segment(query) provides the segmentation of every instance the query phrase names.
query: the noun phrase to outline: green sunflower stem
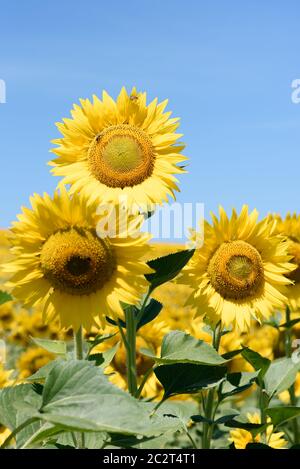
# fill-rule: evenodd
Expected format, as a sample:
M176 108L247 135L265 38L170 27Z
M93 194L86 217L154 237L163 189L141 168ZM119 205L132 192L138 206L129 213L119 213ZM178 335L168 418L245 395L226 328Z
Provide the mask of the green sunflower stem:
M214 424L210 422L214 420L214 419L217 408L217 403L215 406L215 400L216 392L215 388L213 388L208 390L207 396L204 399L204 404L203 408L205 417L208 421L203 423L202 444L202 449L211 449L211 443L213 432ZM220 321L215 327L213 331L213 346L217 352L219 349L220 343L222 335L222 326Z
M84 356L83 343L83 330L81 325L78 330L74 332L74 354L76 359L79 360L83 360ZM75 439L77 443L77 447L80 449L84 449L85 447L85 437L84 433L77 433Z
M136 397L138 389L137 380L136 357L136 323L134 314L132 308L128 308L125 313L126 329L126 337L127 341L126 354L126 361L127 375L128 389L130 393Z
M82 327L81 325L76 333L74 330L74 348L75 358L79 360L82 360L83 358L83 332Z
M292 328L289 324L291 319L291 314L289 306L286 306L286 315L285 319L287 326L286 325L285 336L285 350L287 358L292 356ZM298 444L299 442L299 427L298 420L297 418L292 420L292 422L294 438L294 444ZM295 384L294 384L289 388L290 404L293 406L297 406L297 399L295 393Z

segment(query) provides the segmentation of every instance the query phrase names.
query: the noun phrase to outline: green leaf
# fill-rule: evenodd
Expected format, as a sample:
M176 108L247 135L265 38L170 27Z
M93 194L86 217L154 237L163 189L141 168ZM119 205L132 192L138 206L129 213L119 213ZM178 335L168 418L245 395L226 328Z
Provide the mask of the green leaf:
M41 397L35 392L30 384L19 384L21 385L10 387L6 387L0 390L0 420L1 424L7 427L11 430L13 430L22 422L17 422L17 417L20 412L27 412L31 417L37 410L41 402Z
M150 419L150 414L153 408L153 403L149 408L149 404L135 399L127 393L112 385L100 369L86 360L81 361L74 360L62 361L56 362L49 374L44 385L43 399L39 417L44 420L71 430L119 433L132 435L153 436L169 431L176 431L179 427L178 420L155 415Z
M67 352L67 347L65 342L64 341L56 340L45 339L35 338L31 337L31 340L38 346L43 348L49 352L58 355L65 357Z
M4 291L0 290L0 305L1 305L9 301L13 301L11 300L13 299L11 295Z
M240 421L233 418L234 419L230 419L225 422L224 423L225 426L229 428L235 428L242 429L248 431L252 434L253 437L257 436L258 434L262 432L266 429L268 425L266 424L259 424L247 422Z
M273 361L265 375L264 379L265 387L267 394L271 397L287 389L295 382L297 373L299 368L299 364L295 364L291 358L283 358Z
M143 349L140 351L144 354L154 359L157 364L168 364L185 363L209 365L222 365L226 363L226 360L219 355L214 348L202 340L199 340L181 331L172 331L164 337L161 349L161 356L157 357L147 350Z
M84 438L85 442L85 448L88 449L97 449L101 448L106 440L109 441L109 436L107 433L103 432L85 432ZM60 434L57 440L57 444L61 446L68 447L74 447L74 443L72 435L70 432L65 432L61 434Z
M164 387L164 398L166 399L171 396L177 394L188 394L197 392L202 389L217 386L224 377L227 371L226 367L218 366L197 365L189 363L175 363L177 364L165 365L161 365L155 368L154 372L157 378Z
M300 409L299 407L291 406L285 406L283 407L277 407L267 408L266 411L267 415L269 415L271 419L274 426L275 427L300 416Z
M155 272L145 275L146 279L150 282L150 291L152 291L157 287L171 280L177 276L185 265L186 265L193 255L196 250L183 250L169 255L152 260L147 263Z
M255 372L239 372L231 373L227 374L226 380L223 382L219 392L219 401L220 401L226 398L242 392L246 390L253 385L260 371Z
M221 355L226 361L230 360L241 353L243 349L240 349L236 350L230 351Z
M258 352L254 351L247 347L244 347L242 352L241 354L246 361L252 365L255 370L260 371L258 377L259 382L260 380L260 384L262 384L262 381L267 371L271 364L271 361L268 359L259 354Z
M138 330L142 327L150 322L156 318L160 312L162 310L163 306L161 303L154 299L151 299L149 303L145 308L143 312L143 314L139 321L137 325L137 330ZM139 311L136 307L136 315L137 315Z
M38 409L41 402L41 397L35 392L30 384L21 384L17 386L3 388L0 392L0 423L12 431L30 418L38 414ZM17 447L20 447L39 427L39 422L33 422L17 434L16 439Z

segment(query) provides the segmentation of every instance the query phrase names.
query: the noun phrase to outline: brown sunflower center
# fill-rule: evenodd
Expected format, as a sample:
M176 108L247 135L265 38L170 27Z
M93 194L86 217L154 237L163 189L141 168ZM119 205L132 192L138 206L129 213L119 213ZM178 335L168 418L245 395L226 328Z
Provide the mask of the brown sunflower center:
M292 262L297 265L297 268L288 275L288 277L296 283L300 283L300 243L296 241L290 241L289 250L290 255L293 256Z
M233 241L231 242L224 242L216 251L209 262L208 269L208 273L213 287L224 299L241 300L246 300L252 298L260 293L264 285L264 272L262 260L260 254L253 246L246 242L242 241Z
M90 294L102 288L105 283L109 280L115 268L115 260L111 248L105 240L99 238L89 230L72 228L66 231L59 231L50 236L43 246L40 259L41 263L41 267L45 277L51 284L54 288L66 293L77 295L83 295Z
M90 170L96 179L102 183L110 187L118 187L123 188L127 186L134 186L141 183L152 174L155 159L154 150L150 139L146 133L137 127L126 124L122 124L109 127L95 137L90 147L88 155Z

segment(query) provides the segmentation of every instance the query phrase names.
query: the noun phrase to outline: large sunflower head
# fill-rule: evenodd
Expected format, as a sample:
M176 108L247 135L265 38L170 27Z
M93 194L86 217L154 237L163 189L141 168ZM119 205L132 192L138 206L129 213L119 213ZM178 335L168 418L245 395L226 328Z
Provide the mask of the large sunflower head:
M87 205L85 197L74 194L71 198L65 189L61 188L61 192L56 192L53 199L47 194L43 196L36 195L31 198L32 209L25 209L13 226L14 259L6 265L5 269L12 274L10 285L15 296L29 306L44 304L44 316L47 321L59 315L62 327L72 327L77 330L81 324L88 330L99 318L103 325L106 315L123 316L122 303L135 304L148 286L143 274L151 271L142 259L150 249L147 243L150 235L139 232L143 216L130 216L118 224L118 216L114 217L116 228L111 236L105 233L105 237L99 236L99 226L105 226L99 222L108 214L96 215L96 205Z
M276 221L276 232L287 237L288 251L292 258L291 262L295 265L295 270L289 274L289 278L293 281L293 285L290 285L286 290L286 294L290 308L294 311L298 311L300 308L300 215L288 213L284 220L279 215L275 215L274 218Z
M174 196L174 191L178 190L176 175L185 171L177 164L187 159L180 154L184 146L175 142L182 136L176 133L178 118L170 118L171 112L164 112L168 100L158 104L157 99L146 105L146 93L138 93L134 87L129 96L123 87L115 102L104 90L102 101L94 94L92 102L87 99L80 100L81 106L75 105L71 112L72 118L66 119L56 125L64 137L52 141L59 146L52 150L58 157L50 163L54 167L52 171L55 175L64 177L63 182L71 185L72 194L81 191L93 200L97 199L115 201L122 195L128 197L128 204L146 207L168 200L168 196Z
M244 206L239 216L234 209L229 220L224 210L220 207L220 220L212 214L213 224L204 223L204 245L197 250L184 272L181 281L192 286L193 290L189 303L196 307L198 315L204 315L209 322L216 323L221 321L225 327L236 326L242 331L249 328L251 317L261 320L270 316L275 308L282 307L285 301L285 297L281 291L283 286L292 282L284 276L292 271L294 267L289 261L286 243L282 237L274 234L274 223L268 218L258 222L258 214L255 210L249 214L248 207ZM192 235L192 242L198 235L195 231Z

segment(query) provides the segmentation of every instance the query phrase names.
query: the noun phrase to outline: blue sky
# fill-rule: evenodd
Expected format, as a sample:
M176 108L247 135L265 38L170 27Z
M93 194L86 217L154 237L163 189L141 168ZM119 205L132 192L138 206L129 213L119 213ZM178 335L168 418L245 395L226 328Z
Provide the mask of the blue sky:
M299 0L229 1L166 0L138 1L84 1L54 0L50 2L5 0L1 2L0 25L0 79L6 80L7 104L0 104L1 206L0 227L8 226L33 192L53 191L58 180L49 174L50 140L58 135L54 123L69 115L70 107L81 97L88 97L105 89L115 97L123 84L129 88L134 85L148 92L150 98L169 99L169 109L181 118L181 130L187 145L185 154L190 157L189 173L181 177L181 193L177 199L182 202L204 202L206 214L221 204L227 209L247 203L263 215L270 211L299 211L299 195L300 105L291 103L292 81L300 77L299 35L300 5Z

